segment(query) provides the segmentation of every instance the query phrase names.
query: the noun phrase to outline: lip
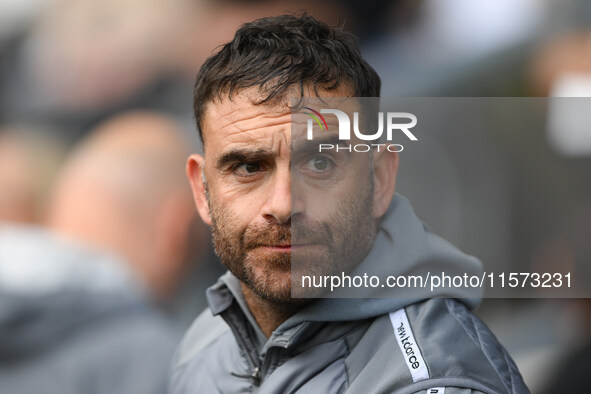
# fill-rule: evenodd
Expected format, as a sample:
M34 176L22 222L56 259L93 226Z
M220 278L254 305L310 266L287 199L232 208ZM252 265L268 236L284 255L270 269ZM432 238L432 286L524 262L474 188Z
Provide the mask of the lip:
M273 251L273 252L290 253L294 251L300 250L311 245L305 244L298 244L294 245L288 244L282 245L284 244L280 245L267 245L262 247L266 249L266 250Z

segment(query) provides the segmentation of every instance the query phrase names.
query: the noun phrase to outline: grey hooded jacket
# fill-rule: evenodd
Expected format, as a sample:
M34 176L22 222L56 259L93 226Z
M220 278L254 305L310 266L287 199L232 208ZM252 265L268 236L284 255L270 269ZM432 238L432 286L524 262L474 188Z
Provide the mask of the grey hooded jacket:
M318 299L285 321L266 339L250 313L242 295L239 281L228 272L206 293L210 307L198 317L186 335L175 356L170 385L170 394L217 393L408 393L446 394L467 393L529 393L516 366L507 352L483 323L469 311L479 301L471 291L459 289L454 293L443 294L427 292L406 297L358 298L328 298ZM422 271L420 267L441 264L451 273L458 272L478 273L481 264L426 230L414 214L407 200L397 194L383 221L373 249L359 266L357 272L389 270L396 274Z
M113 258L56 239L44 230L26 227L0 227L0 394L156 394L166 392L167 372L177 341L176 331L163 315L152 307L131 276Z

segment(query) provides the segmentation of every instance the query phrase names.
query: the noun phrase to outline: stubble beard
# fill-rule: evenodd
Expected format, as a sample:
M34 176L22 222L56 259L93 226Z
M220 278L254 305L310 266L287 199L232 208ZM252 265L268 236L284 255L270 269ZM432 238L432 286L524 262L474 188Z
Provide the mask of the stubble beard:
M257 295L267 301L275 304L302 305L310 302L312 298L323 296L324 290L315 288L301 288L301 275L339 275L343 272L348 273L369 253L376 235L376 223L372 214L373 192L373 182L369 181L365 196L353 195L338 204L336 213L324 221L316 221L305 218L293 217L287 224L270 223L250 225L243 231L239 230L238 221L228 209L212 203L205 184L206 196L209 206L212 223L211 228L214 250L227 269ZM291 253L267 252L264 247L286 242L291 243L293 235L293 244L323 244L322 250L308 253L305 248ZM297 297L292 297L292 283L294 292Z

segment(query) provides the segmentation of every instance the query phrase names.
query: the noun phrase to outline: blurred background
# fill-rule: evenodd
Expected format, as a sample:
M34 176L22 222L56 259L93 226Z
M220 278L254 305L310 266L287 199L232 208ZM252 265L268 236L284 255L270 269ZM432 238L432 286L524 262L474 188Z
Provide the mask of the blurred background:
M59 242L73 242L104 256L120 271L104 275L105 282L127 278L136 285L140 298L182 332L205 305L204 290L223 270L211 251L208 231L195 215L184 178L184 159L200 148L192 116L193 79L202 62L231 37L238 26L259 17L303 10L332 25L340 25L358 35L364 57L380 73L385 107L396 97L591 97L591 3L584 0L354 0L332 1L132 0L3 0L0 4L0 228L0 290L17 289L19 295L29 295L63 282L77 268L63 267L63 277L52 278L27 266L36 258L24 255L18 269L13 268L20 251L40 248L39 231L50 232ZM562 135L543 117L537 129L502 130L470 134L446 133L427 139L422 148L402 155L398 191L409 198L421 218L436 231L466 251L507 270L545 271L550 267L588 267L591 256L591 134L588 130ZM591 303L586 299L486 299L477 312L511 352L533 393L583 392L585 386L575 386L591 360ZM89 280L89 287L103 276L92 273L74 277L74 281Z

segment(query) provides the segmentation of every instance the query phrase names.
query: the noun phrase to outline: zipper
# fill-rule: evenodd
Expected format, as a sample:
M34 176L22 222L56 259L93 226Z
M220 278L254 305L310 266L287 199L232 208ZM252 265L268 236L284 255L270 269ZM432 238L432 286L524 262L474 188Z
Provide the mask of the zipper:
M234 332L234 336L238 339L239 344L243 349L250 366L252 373L248 374L241 374L231 371L230 370L230 375L241 378L246 378L251 379L256 387L260 386L261 381L261 377L260 373L259 362L257 362L253 359L251 354L242 337L236 332ZM234 329L232 326L232 332Z
M251 379L256 387L259 387L262 381L263 377L265 377L269 371L271 364L277 359L278 353L277 349L274 347L268 348L268 350L261 367L255 366L253 360L249 357L249 361L252 361L253 372L249 374L241 374L231 371L230 372L231 375L237 377L247 379Z
M222 318L227 322L232 331L234 336L238 342L239 346L243 349L252 372L249 374L243 374L237 373L233 371L229 371L230 375L241 378L250 379L257 388L261 383L260 362L259 360L255 361L252 356L246 343L244 339L240 334L234 324L232 324L232 317L228 314L222 314Z
M259 367L254 367L253 372L252 374L241 374L231 371L230 370L230 375L240 378L250 379L253 380L254 385L257 387L260 385L261 380L261 376Z
M273 347L269 347L266 354L261 367L261 378L265 377L269 372L271 365L277 361L279 355L279 351L282 349L275 347L277 346L271 346Z

